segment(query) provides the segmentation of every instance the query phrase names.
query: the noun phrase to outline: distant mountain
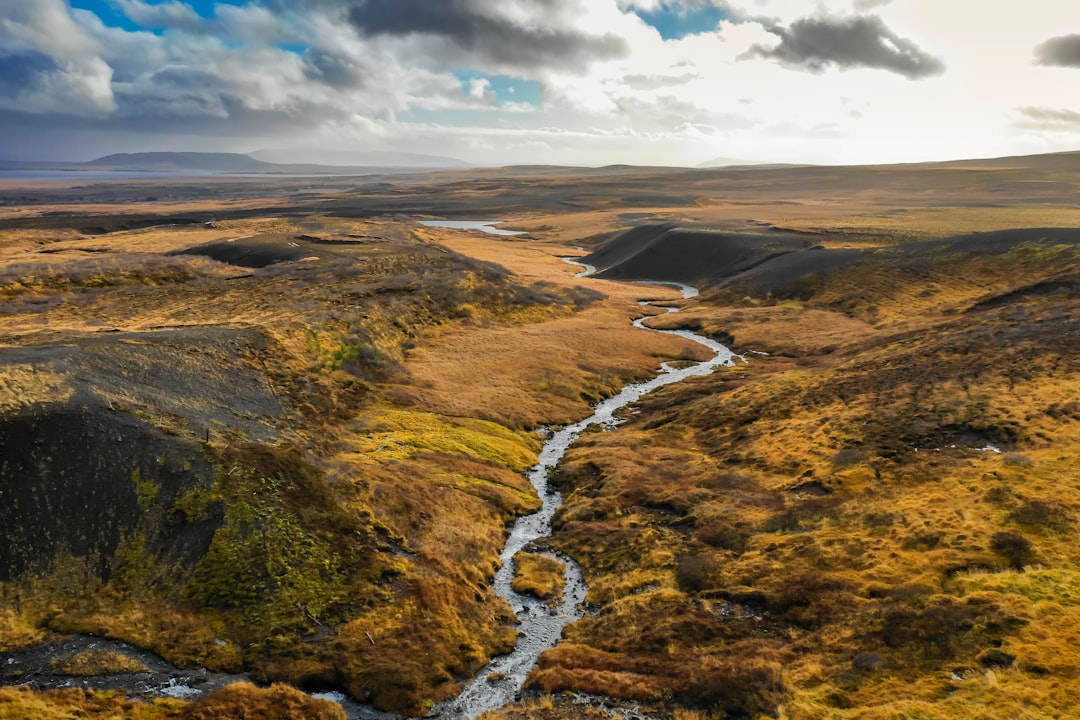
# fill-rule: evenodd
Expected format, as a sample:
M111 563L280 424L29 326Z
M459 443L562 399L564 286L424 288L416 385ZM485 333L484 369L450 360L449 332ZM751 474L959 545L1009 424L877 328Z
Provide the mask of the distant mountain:
M250 157L266 162L284 164L315 164L333 166L359 166L393 168L438 169L469 167L469 164L451 157L400 152L370 151L340 151L334 150L290 148L292 149L264 149L250 153Z
M138 171L201 171L224 172L272 172L281 170L272 164L255 159L247 155L232 153L162 152L147 152L145 153L121 153L110 155L85 163L85 165L104 169L116 169Z
M400 153L378 153L348 154L332 164L298 163L281 163L255 158L249 155L232 153L168 152L115 153L89 162L72 165L72 169L138 172L236 174L301 175L360 175L389 174L456 169L465 165L449 165L460 162L453 159ZM343 160L366 159L373 162L361 164L343 164ZM401 162L411 159L412 165L389 165L390 161Z

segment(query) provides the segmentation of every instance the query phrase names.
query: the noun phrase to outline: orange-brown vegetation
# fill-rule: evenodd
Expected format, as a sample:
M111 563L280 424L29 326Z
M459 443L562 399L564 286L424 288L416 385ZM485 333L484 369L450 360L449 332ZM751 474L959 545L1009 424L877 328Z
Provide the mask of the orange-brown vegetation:
M287 685L275 684L265 689L260 689L249 683L233 683L185 707L180 716L184 720L344 720L345 714L339 705L329 701L313 698Z
M0 717L4 720L24 720L31 718L38 720L75 720L79 718L123 718L133 720L179 720L182 716L182 701L160 700L149 703L130 700L115 692L95 692L82 689L67 689L38 693L26 687L0 687Z
M560 480L570 494L557 522L556 545L580 561L600 612L567 628L566 643L544 655L531 683L542 690L577 689L626 697L663 699L740 716L761 713L794 717L1014 717L1033 706L1048 714L1067 713L1073 704L1074 657L1054 635L1073 636L1073 591L1076 496L1078 372L1078 248L1017 241L1012 249L925 257L874 255L855 270L815 279L776 298L720 289L672 320L733 337L736 348L774 353L647 397L630 421L615 432L590 435L569 452ZM691 677L715 666L712 695L693 691ZM727 667L761 675L724 682Z
M739 230L785 227L829 248L878 248L865 262L765 292L738 283L707 291L681 314L648 321L729 337L749 361L649 396L617 431L587 433L558 472L567 497L552 544L580 561L597 611L568 627L562 643L544 655L530 682L538 691L583 690L649 703L663 717L1016 717L1072 713L1080 632L1080 568L1075 547L1080 408L1075 248L1020 242L999 253L904 254L896 245L979 230L1080 225L1076 174L1055 160L1044 167L777 168L691 172L654 169L474 171L358 186L350 180L305 181L105 184L76 188L0 188L0 431L10 440L4 461L42 485L18 496L31 525L0 589L0 650L30 646L57 632L87 632L123 639L181 665L249 671L257 681L340 689L391 712L420 713L514 642L513 618L489 588L507 523L540 503L519 472L533 464L541 441L535 427L580 419L594 401L655 370L661 359L702 359L706 351L685 340L629 328L640 297L676 297L669 289L579 278L559 257L647 219ZM338 712L279 685L263 692L241 685L194 704L136 702L113 694L0 689L0 717L263 717L296 717ZM371 217L393 213L464 214L473 211L530 232L524 239L495 239ZM491 717L596 717L600 710L541 695ZM538 563L519 576L541 592L555 584L556 568ZM65 464L73 443L103 449L80 465Z
M139 673L147 671L146 665L140 661L118 652L101 650L92 650L79 653L67 658L60 662L53 662L54 669L60 674L75 676L86 676Z
M127 699L117 692L98 692L81 689L67 689L37 693L26 687L0 688L0 717L4 720L75 720L79 718L124 718L130 720L344 720L345 715L340 706L330 701L313 698L292 687L278 684L262 690L249 683L234 683L218 690L193 703L174 700L159 700L148 702Z
M512 589L519 594L528 594L542 600L554 601L561 597L565 583L565 564L553 558L525 551L521 551L514 556L515 576L512 581Z

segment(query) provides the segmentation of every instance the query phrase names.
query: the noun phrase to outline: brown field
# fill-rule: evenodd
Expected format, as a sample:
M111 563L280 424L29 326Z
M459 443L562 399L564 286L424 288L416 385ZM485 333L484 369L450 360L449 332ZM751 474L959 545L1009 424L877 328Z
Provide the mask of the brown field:
M1074 552L1080 459L1076 245L999 239L993 252L892 252L895 247L978 231L1080 227L1074 157L1050 156L991 164L700 171L624 168L590 171L506 169L378 179L158 181L0 187L0 440L10 449L0 483L18 502L0 507L0 650L28 647L57 633L86 632L123 639L180 665L249 671L258 682L344 690L387 711L417 713L450 694L515 636L507 606L488 589L507 522L539 504L520 472L536 461L539 426L569 422L629 381L651 375L662 360L704 358L698 344L630 328L642 298L676 297L670 289L579 277L560 257L595 249L619 231L649 221L761 234L794 231L827 248L877 248L864 262L764 292L736 283L707 290L679 315L649 321L728 337L749 362L657 392L615 432L590 433L568 454L557 479L568 496L551 543L582 564L596 612L573 624L530 677L534 692L585 691L643 703L661 717L1064 717L1075 707L1080 557ZM263 691L242 686L194 704L134 702L116 695L0 689L0 717L212 717L265 704L334 717L280 686ZM406 215L498 218L530 234L508 239L418 227ZM595 717L596 709L541 695L491 717ZM522 556L517 583L542 597L559 592L559 573L537 556ZM109 657L88 657L80 667L110 669Z

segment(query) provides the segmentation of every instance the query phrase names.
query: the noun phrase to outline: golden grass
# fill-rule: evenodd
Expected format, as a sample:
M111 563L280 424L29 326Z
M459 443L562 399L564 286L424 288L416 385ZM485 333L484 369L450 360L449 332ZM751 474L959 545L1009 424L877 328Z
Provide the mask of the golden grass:
M73 655L58 662L54 660L52 664L54 671L61 674L73 676L89 676L149 672L149 668L140 661L118 652L89 650Z
M1074 416L1080 394L1072 345L1075 297L1067 293L1023 298L1000 306L978 303L1047 278L1075 275L1077 258L1068 252L1022 250L1000 258L952 259L915 277L883 265L825 281L799 308L764 298L730 307L695 306L685 316L707 330L733 332L737 346L779 353L667 389L642 401L641 413L615 432L589 435L567 454L561 477L569 496L556 521L556 544L581 563L600 612L567 628L567 643L545 654L531 682L540 689L572 688L636 698L670 691L679 703L709 711L725 703L743 713L780 711L783 717L1037 717L1030 707L1060 717L1074 697L1076 491L1069 478L1080 459ZM764 658L783 666L783 692L767 672L748 682L767 690L762 695L713 697L693 691L681 682L712 654L724 658ZM855 296L867 304L836 309Z
M340 706L330 701L313 698L287 685L275 684L265 689L260 689L249 683L233 683L193 703L184 710L181 717L185 720L218 720L222 718L242 718L246 720L344 720L345 714Z
M511 584L513 591L522 594L528 594L545 601L556 601L561 597L565 583L566 565L558 560L521 550L514 556L515 574Z
M1 687L0 692L0 720L75 720L83 718L124 718L128 720L176 720L183 717L183 702L172 700L158 700L148 703L129 700L116 693L100 693L77 689L58 690L39 693L25 687Z
M359 456L380 462L406 459L422 452L434 452L466 457L505 467L520 473L535 464L540 444L537 436L519 432L515 432L493 422L473 419L468 417L449 417L400 409L387 409L381 413L373 413L355 428L356 442L349 450Z
M5 608L0 609L0 652L7 652L32 646L42 641L45 635L32 619L25 613L20 610Z

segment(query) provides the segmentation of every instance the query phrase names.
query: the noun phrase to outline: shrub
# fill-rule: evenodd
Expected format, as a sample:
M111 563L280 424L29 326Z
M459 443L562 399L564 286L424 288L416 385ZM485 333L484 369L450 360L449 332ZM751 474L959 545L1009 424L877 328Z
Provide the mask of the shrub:
M777 706L783 701L786 691L780 664L754 659L735 660L706 657L692 667L684 686L675 692L675 700L692 708L707 709L723 713L722 717L757 717L761 715L775 717Z
M1007 466L1030 468L1034 466L1034 462L1026 455L1016 452L1008 452L1003 454L1002 459L1003 464Z
M793 625L808 629L812 629L839 618L851 604L849 598L853 591L850 585L841 579L817 572L808 572L787 576L783 581L778 590L773 593L769 600L769 611L775 616Z
M1067 530L1072 525L1072 518L1065 506L1058 502L1035 499L1026 501L1009 515L1008 519L1018 524L1036 529L1048 529L1059 532Z
M794 502L765 521L762 529L766 532L776 532L780 531L793 532L809 529L826 517L835 517L837 508L841 503L840 499L832 496L822 496L809 498Z
M881 627L877 635L886 646L894 648L913 646L921 647L924 657L941 660L952 657L963 647L999 640L1027 623L1025 619L1009 614L995 604L983 598L970 598L963 602L947 596L937 596L920 603L910 601L896 602L885 610Z
M1020 570L1033 562L1034 556L1032 546L1029 540L1021 534L1011 531L1003 531L994 534L991 539L990 549L1005 561L1013 569Z
M703 554L689 556L681 560L676 569L676 582L680 590L690 593L702 591L712 586L712 582L718 570L716 561L712 556Z
M733 525L721 519L714 518L700 524L695 533L695 538L701 542L712 547L730 551L740 555L745 551L752 532L748 527Z

